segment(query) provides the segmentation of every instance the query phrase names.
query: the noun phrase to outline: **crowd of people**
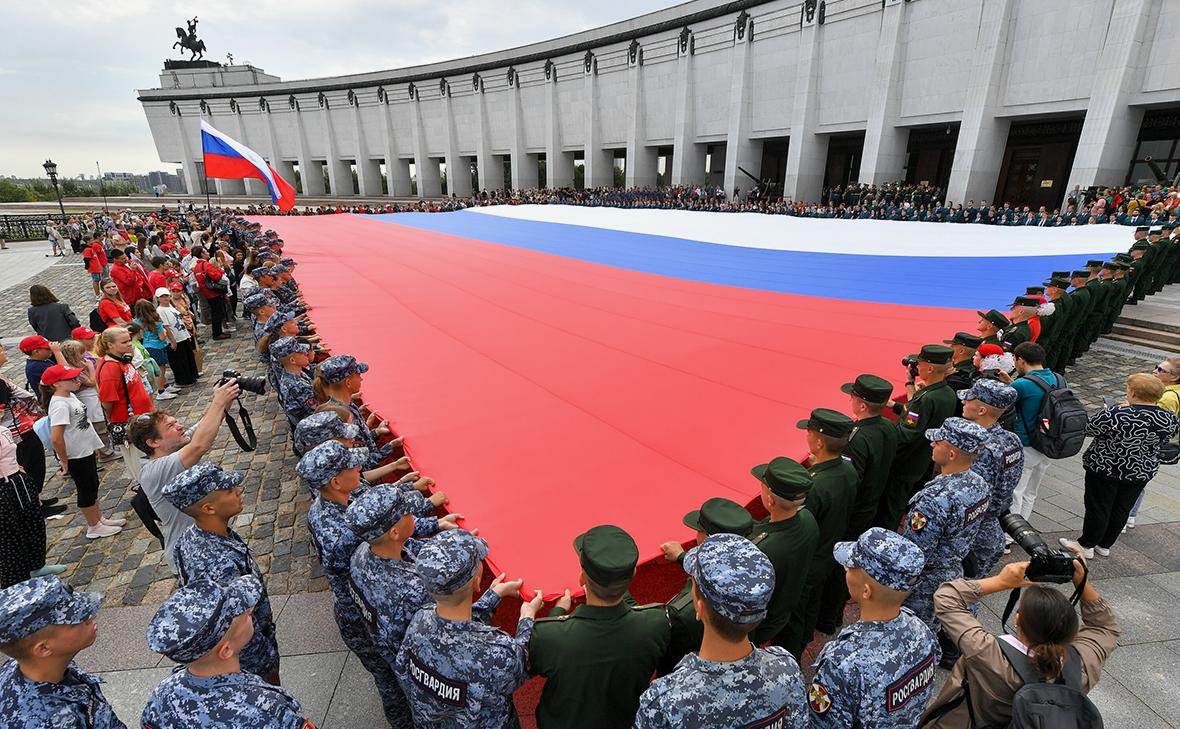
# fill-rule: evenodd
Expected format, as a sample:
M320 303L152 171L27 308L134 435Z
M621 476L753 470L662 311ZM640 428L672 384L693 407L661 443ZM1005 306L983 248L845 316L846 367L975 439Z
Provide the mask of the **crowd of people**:
M115 533L127 523L97 508L98 466L121 456L137 489L133 509L162 546L179 585L150 621L147 643L179 667L153 691L142 714L143 727L309 727L298 701L281 686L279 649L264 573L233 526L247 476L205 460L228 410L245 389L264 390L244 377L217 379L203 418L190 429L160 405L169 397L192 397L202 375L201 324L218 340L251 332L260 367L288 420L298 475L314 496L306 524L329 586L342 639L371 675L392 727L516 727L513 694L530 675L547 678L535 715L539 727L925 726L960 727L1009 721L1025 676L1084 692L1094 685L1121 632L1112 609L1087 580L1087 560L1108 556L1180 429L1180 357L1127 378L1126 400L1087 417L1063 374L1123 308L1180 279L1180 242L1172 225L1138 229L1127 253L1068 272L1054 272L1001 308L980 312L976 332L957 331L906 359L903 379L865 372L843 386L849 413L817 408L797 424L809 447L806 461L777 456L751 468L751 496L768 515L760 521L734 500L713 497L683 517L696 543L665 542L661 552L685 571L684 588L666 604L636 605L629 592L641 551L631 536L614 525L592 526L575 540L584 602L565 592L542 618L542 591L507 575L483 575L488 546L404 455L402 438L358 399L368 366L349 354L322 352L280 237L231 211L85 217L78 247L95 286L96 306L86 327L43 286L30 291L30 322L39 332L21 342L28 382L0 381L0 478L1 650L12 659L0 668L0 713L18 726L122 727L95 679L72 662L94 640L100 595L73 591L57 577L66 567L45 564L44 510L62 506L40 500L48 447L75 488L91 539ZM1082 616L1062 593L1038 582L1026 560L997 567L1015 538L1030 540L1028 523L1048 461L1080 452L1085 436L1085 526L1076 540L1062 539ZM990 634L975 617L982 597L1023 587L1013 640ZM821 649L808 685L797 663L818 633L840 636ZM512 634L490 622L501 601L521 600ZM935 666L954 669L935 696ZM856 623L842 627L848 601L856 604Z
M468 198L454 197L420 201L307 206L284 212L271 205L253 205L232 210L241 215L314 215L344 213L442 212L492 205L553 204L644 209L668 209L719 212L750 212L811 218L856 219L1020 226L1063 226L1105 224L1133 226L1155 226L1180 223L1180 188L1157 184L1134 187L1075 189L1066 196L1064 206L1052 209L983 200L947 201L943 190L934 186L897 183L878 185L853 183L824 189L819 201L805 202L758 194L757 190L728 197L723 189L711 185L677 186L658 188L554 188L481 191Z

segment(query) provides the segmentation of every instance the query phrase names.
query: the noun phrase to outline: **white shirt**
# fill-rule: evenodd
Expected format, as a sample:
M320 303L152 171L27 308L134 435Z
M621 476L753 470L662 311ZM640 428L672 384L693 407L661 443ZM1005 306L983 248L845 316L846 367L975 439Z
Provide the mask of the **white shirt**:
M174 339L178 342L185 341L191 338L191 336L184 324L180 313L176 308L172 307L157 306L157 312L161 320L172 332Z
M55 395L51 398L48 409L48 415L51 426L64 426L64 437L67 459L71 460L90 456L97 450L103 447L102 441L89 420L85 405L71 392L66 396Z

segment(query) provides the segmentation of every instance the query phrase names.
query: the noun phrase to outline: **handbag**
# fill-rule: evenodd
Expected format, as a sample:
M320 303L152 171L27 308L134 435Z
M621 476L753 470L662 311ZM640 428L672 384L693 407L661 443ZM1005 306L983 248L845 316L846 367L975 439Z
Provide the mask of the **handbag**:
M106 423L111 446L114 447L122 447L126 442L126 437L128 422L112 422L108 419ZM131 409L129 392L125 378L121 374L120 379L123 386L125 401L127 404L129 419L131 414ZM110 360L104 359L96 373L96 378L101 379L101 370Z

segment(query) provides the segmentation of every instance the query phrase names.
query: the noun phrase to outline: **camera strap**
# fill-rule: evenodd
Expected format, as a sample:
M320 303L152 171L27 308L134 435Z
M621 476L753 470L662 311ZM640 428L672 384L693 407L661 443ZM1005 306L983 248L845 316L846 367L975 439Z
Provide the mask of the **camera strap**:
M1005 633L1012 634L1008 628L1007 623L1019 601L1021 592L1021 588L1018 587L1010 591L1009 597L1001 619L1001 626ZM1082 560L1083 572L1083 578L1076 587L1069 600L1071 605L1077 605L1088 580L1088 565Z
M242 450L248 452L256 451L257 443L257 438L248 412L239 399L237 417L241 424L241 430L233 417L227 412L226 421L232 436ZM244 429L246 437L241 434Z

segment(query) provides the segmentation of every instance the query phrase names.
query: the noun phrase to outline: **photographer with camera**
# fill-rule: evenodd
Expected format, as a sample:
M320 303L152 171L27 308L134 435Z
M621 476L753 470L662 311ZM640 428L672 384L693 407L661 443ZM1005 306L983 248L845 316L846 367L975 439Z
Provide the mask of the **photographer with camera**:
M164 539L164 556L175 575L177 570L173 552L176 541L185 530L194 523L193 518L172 506L163 496L163 486L181 472L198 463L211 449L228 409L242 392L236 379L228 379L213 386L211 404L190 435L172 413L160 410L137 416L132 422L128 435L129 441L147 456L140 475L140 485L160 520Z
M1034 559L1008 564L997 575L978 580L959 579L942 584L934 595L935 611L944 631L963 652L942 689L928 709L920 727L938 729L1002 726L1101 726L1097 711L1084 695L1097 684L1103 665L1115 648L1121 632L1112 609L1087 579L1086 562L1078 549L1071 555L1051 551L1024 519L1012 513L1004 519L1005 528ZM1014 635L995 636L989 633L971 612L984 596L1010 590L1021 591ZM1041 581L1072 582L1080 599L1082 625L1069 598L1051 586L1037 583ZM1029 711L1042 710L1059 723L1029 724Z

